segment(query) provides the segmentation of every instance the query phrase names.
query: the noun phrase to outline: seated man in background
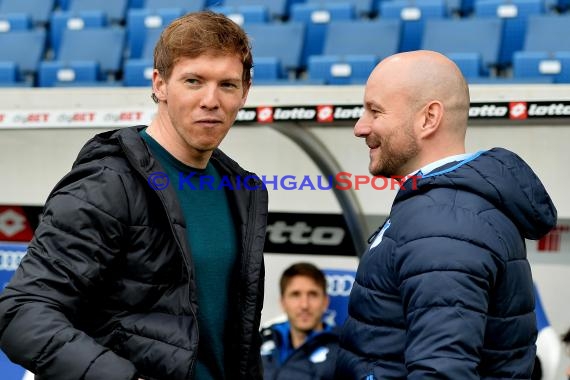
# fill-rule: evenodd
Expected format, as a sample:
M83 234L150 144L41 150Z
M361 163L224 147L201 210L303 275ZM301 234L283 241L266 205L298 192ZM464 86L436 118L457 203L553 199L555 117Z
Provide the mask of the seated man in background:
M306 379L317 380L333 379L338 346L338 336L333 327L322 322L323 316L329 305L329 298L326 292L326 279L322 271L312 264L308 263L297 263L284 270L280 280L281 304L288 321L274 324L262 330L263 342L261 350L264 370L264 379L302 380Z

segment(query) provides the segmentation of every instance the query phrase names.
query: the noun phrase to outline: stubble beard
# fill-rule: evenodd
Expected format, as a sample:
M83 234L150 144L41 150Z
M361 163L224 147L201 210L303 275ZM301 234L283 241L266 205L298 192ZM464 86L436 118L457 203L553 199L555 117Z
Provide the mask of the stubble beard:
M411 135L407 134L407 143L403 149L394 149L393 144L391 144L390 139L380 139L380 144L378 157L375 162L371 156L369 167L369 172L374 176L382 176L386 178L390 178L396 176L404 176L411 173L403 173L403 168L413 159L418 155L419 149L417 142Z

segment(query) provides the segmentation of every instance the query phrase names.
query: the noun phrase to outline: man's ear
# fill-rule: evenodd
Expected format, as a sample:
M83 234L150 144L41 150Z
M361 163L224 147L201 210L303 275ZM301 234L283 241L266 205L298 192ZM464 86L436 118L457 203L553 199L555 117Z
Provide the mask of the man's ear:
M435 133L439 127L441 123L443 116L444 109L443 108L443 104L439 101L430 101L425 107L422 113L423 118L423 122L420 129L419 134L420 137L423 138L429 137Z
M159 102L164 101L166 101L166 97L167 93L166 88L166 82L163 77L158 71L159 70L155 69L153 71L152 81L152 85L153 93L158 100Z

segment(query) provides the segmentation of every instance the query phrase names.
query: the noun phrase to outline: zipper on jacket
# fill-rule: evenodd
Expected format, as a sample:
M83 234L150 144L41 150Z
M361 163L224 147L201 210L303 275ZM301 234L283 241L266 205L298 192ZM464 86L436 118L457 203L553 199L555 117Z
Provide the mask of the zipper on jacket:
M367 240L368 244L371 244L382 230L386 224L390 219L390 215L384 222L384 223L377 228L371 235ZM366 380L368 380L367 378Z
M195 354L191 360L190 366L189 375L194 373L194 371L197 359L199 342L200 337L199 330L197 326L198 322L197 315L192 305L191 296L191 280L193 272L192 266L185 254L185 252L180 241L177 237L176 231L172 222L171 219L169 210L163 197L163 193L156 189L153 189L167 215L169 227L178 247L180 253L184 262L188 278L187 282L189 307L193 317L197 340L196 350ZM148 179L147 173L138 165L136 165L137 161L134 157L131 157L131 152L125 145L122 139L118 139L120 145L127 159L133 168L142 176L145 183Z
M194 373L194 371L197 359L199 343L200 339L200 334L198 326L198 320L197 315L192 305L191 296L191 280L193 272L191 264L188 257L186 257L185 252L180 241L177 237L176 231L171 221L169 216L168 219L170 228L172 233L175 238L180 253L184 262L188 277L188 281L187 282L189 307L193 317L194 323L197 339L196 351L194 355L190 364L190 369L188 374L190 375ZM158 190L154 190L159 198L164 209L168 215L170 215L167 207Z
M254 219L256 214L257 198L257 190L251 191L250 200L251 207L248 208L247 226L248 230L254 223ZM244 246L245 251L244 254L244 260L242 261L241 274L243 275L247 268L246 262L250 261L249 260L250 246L251 248L253 238L253 234L249 233L246 228L246 238ZM250 185L252 181L255 186L263 185L261 183L252 178L250 183Z
M240 276L239 276L241 284L247 284L247 277L246 273L250 261L251 253L251 248L254 234L249 232L254 226L255 216L257 212L257 204L258 190L250 190L250 206L248 209L247 221L245 233L245 240L243 258L240 270ZM238 293L238 307L240 307L240 317L243 312L241 309L243 294L243 290L240 285ZM262 186L262 182L251 177L250 185L256 186ZM246 361L250 354L250 351L243 357ZM255 306L257 309L257 301Z

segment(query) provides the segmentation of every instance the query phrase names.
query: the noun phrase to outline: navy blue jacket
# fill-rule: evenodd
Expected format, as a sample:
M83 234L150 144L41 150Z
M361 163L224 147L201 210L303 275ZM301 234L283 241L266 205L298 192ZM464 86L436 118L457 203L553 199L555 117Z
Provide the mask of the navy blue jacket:
M263 343L261 349L261 354L264 371L264 380L332 380L334 376L335 366L338 350L338 333L334 328L325 325L323 331L313 333L298 349L291 349L289 333L290 329L289 321L275 324L262 330Z
M336 374L338 379L449 379L458 380L481 379L530 379L535 356L536 324L531 270L526 257L525 239L539 239L556 225L556 209L541 182L525 162L515 154L504 149L496 148L472 156L460 163L451 163L435 170L417 181L417 188L413 190L411 178L397 194L389 218L361 260L349 300L349 315L341 333L339 355Z

